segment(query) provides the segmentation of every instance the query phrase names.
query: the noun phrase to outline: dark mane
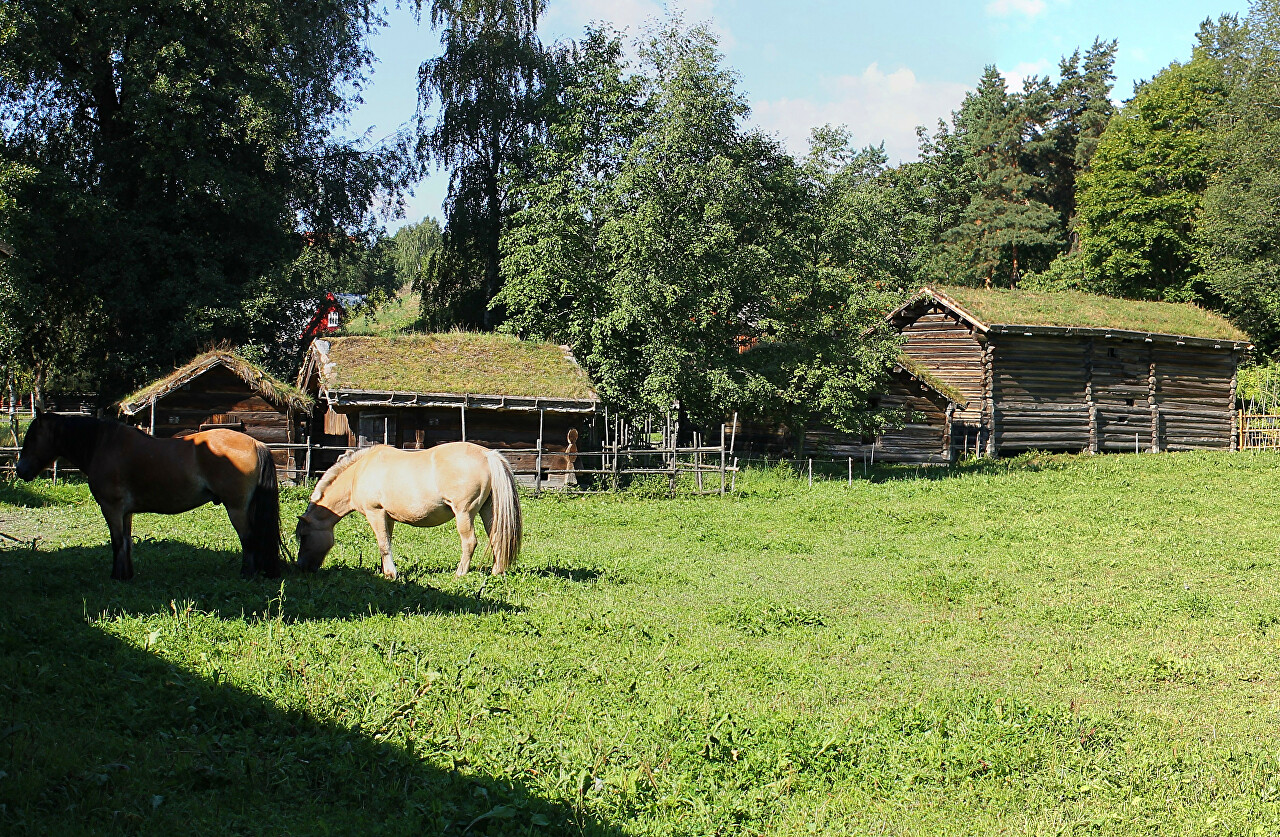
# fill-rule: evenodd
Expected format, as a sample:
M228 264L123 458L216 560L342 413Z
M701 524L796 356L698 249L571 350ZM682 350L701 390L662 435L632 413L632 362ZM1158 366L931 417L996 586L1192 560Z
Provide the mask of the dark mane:
M59 456L67 459L82 471L87 471L92 462L99 443L102 431L112 425L124 426L116 422L102 420L92 416L47 413L46 416L57 418L49 428L54 433L55 447Z

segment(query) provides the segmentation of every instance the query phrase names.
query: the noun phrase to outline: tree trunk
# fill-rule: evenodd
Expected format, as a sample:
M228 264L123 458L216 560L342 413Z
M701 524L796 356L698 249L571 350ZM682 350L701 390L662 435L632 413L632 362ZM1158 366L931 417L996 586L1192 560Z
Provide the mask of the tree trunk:
M33 381L33 396L36 403L43 409L45 405L44 383L45 379L45 371L42 364L38 364L36 368Z
M792 424L793 446L794 458L797 460L804 459L806 448L807 422L800 421Z

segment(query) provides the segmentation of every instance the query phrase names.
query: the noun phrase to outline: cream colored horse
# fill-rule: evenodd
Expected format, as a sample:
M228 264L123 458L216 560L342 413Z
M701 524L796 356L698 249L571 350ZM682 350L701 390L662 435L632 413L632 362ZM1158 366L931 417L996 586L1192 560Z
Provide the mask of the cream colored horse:
M392 553L392 529L395 522L431 527L455 519L463 550L456 575L467 573L477 543L473 518L480 513L494 558L492 574L501 574L517 559L522 537L522 517L514 476L503 455L471 443L453 442L420 451L401 450L384 444L346 453L321 477L297 526L299 568L309 571L317 570L334 544L334 527L340 519L356 510L365 515L377 538L384 576L393 580L397 575Z

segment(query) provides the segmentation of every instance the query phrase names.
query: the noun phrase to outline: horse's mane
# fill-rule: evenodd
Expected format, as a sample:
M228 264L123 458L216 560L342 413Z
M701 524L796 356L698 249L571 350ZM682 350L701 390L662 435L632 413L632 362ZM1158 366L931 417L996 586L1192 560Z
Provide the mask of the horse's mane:
M74 463L83 471L89 467L94 457L98 445L100 432L105 428L120 423L100 419L89 415L46 413L45 415L53 418L51 425L56 440L55 444L61 455Z
M373 451L376 447L367 447L344 453L322 476L318 482L310 498L310 502L315 503L320 500L324 492L333 482L337 477L354 464Z

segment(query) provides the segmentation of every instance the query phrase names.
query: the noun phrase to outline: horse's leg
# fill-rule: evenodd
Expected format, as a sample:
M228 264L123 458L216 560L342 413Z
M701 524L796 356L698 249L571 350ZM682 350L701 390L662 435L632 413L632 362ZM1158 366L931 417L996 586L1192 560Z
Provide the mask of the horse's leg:
M493 504L491 498L481 507L479 512L490 547L490 552L494 560L492 574L499 574L497 561L498 557L497 552L494 548L493 523Z
M392 532L394 521L384 510L376 509L370 509L365 512L365 516L374 532L378 544L381 557L383 575L388 579L393 580L397 578L397 571L393 561L392 548Z
M117 507L102 506L102 511L110 533L113 555L113 569L110 577L117 580L129 580L134 575L131 557L131 514L127 514Z
M455 517L457 529L461 542L461 559L456 571L456 576L463 576L468 572L470 563L477 544L477 539L474 529L474 511L465 509L455 509Z
M257 571L256 561L252 551L251 527L247 509L237 509L227 505L226 510L231 523L239 538L242 548L243 555L242 560L241 577L246 579L254 576Z

